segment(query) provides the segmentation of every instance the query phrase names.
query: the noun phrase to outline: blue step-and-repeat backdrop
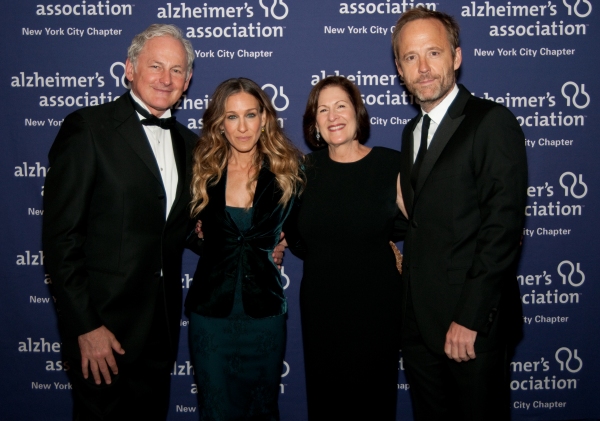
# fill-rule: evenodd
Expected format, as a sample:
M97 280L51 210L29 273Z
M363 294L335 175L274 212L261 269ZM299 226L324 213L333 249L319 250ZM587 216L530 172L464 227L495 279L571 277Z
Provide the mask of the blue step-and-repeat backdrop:
M361 2L310 0L207 0L192 2L153 0L7 0L0 5L3 64L0 68L1 115L0 185L2 233L0 264L3 273L0 300L1 421L24 420L70 420L71 407L70 385L65 373L70 367L61 359L61 347L41 242L43 184L48 170L47 152L65 116L77 108L111 101L126 91L124 68L127 48L133 36L154 22L180 25L195 50L194 76L188 91L175 106L177 119L196 132L202 128L202 116L213 89L225 78L243 76L256 80L270 96L279 114L279 123L302 150L308 151L301 132L301 119L308 93L314 84L327 75L342 74L358 84L371 117L372 135L367 144L399 149L401 131L418 110L396 74L390 40L393 26L401 13L420 4L455 15L462 28L463 63L459 80L476 95L508 106L524 129L530 169L522 259L518 273L524 310L525 336L511 364L512 420L567 420L600 418L598 383L600 376L600 328L599 246L600 148L597 136L600 126L598 78L592 72L600 67L599 4L591 0L443 0L422 4L406 0L368 0ZM283 269L290 306L287 354L280 389L280 407L283 420L306 420L298 295L302 263L288 253ZM188 319L181 317L181 347L174 368L169 421L197 419L196 387L187 346ZM398 389L398 420L412 420L409 393L400 358ZM196 258L186 253L182 285L186 291L191 282Z

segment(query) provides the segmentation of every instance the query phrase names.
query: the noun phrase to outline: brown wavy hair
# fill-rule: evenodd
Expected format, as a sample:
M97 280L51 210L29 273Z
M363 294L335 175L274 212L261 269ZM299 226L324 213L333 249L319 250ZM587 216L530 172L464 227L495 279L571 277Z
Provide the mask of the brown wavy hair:
M309 144L315 148L321 148L327 145L325 141L321 138L317 139L316 134L316 125L318 105L318 101L321 91L329 87L339 87L347 94L354 108L357 126L355 138L363 145L370 136L370 125L369 116L363 101L359 90L354 83L342 76L328 76L317 83L310 92L303 118L303 130L305 139Z
M242 92L252 95L259 102L259 112L265 114L266 120L264 129L259 138L253 164L256 170L247 185L247 189L252 199L254 195L253 186L258 177L259 171L262 165L267 165L270 171L275 175L277 183L282 192L280 203L287 204L294 194L300 194L305 183L305 179L302 169L303 155L286 136L278 125L276 112L270 99L254 81L246 78L232 78L223 82L217 87L203 116L203 126L202 133L194 149L193 156L193 172L191 188L192 197L191 208L192 217L196 216L207 206L209 199L207 191L208 187L217 185L226 169L231 146L221 130L222 125L225 118L225 107L227 99L232 95Z

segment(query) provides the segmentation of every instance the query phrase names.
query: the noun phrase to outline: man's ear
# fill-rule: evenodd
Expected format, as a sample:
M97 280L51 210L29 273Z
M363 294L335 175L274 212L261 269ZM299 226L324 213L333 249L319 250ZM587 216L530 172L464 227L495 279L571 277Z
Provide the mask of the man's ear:
M193 72L191 69L187 77L186 81L184 85L183 91L185 92L188 88L190 83Z
M458 47L455 49L454 60L454 69L456 72L460 66L462 62L462 51L460 47Z
M400 65L399 64L398 60L396 58L395 60L396 68L401 78L403 78L403 72Z
M132 62L128 59L126 60L125 69L125 74L128 81L130 82L133 80L133 76L135 72L135 68Z

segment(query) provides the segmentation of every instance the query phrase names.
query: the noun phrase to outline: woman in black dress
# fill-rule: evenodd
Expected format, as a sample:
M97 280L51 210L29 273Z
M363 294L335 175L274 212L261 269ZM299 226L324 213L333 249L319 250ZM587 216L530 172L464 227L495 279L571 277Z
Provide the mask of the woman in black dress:
M204 128L194 152L192 191L193 196L192 211L194 217L202 221L203 235L200 246L201 256L186 301L186 309L190 313L190 340L192 357L198 388L200 419L213 421L236 420L279 420L277 401L285 347L287 306L280 274L270 254L279 241L281 230L303 181L300 175L300 153L285 136L277 124L275 111L268 96L252 80L240 78L224 81L216 90L204 115Z
M300 294L309 420L395 420L396 412L400 319L400 278L394 254L390 246L395 223L403 221L399 211L402 205L399 183L400 152L380 147L369 148L363 145L369 134L369 119L358 89L344 77L330 77L322 80L311 90L304 118L305 137L313 145L327 147L307 156L306 172L307 182L298 217L298 229L305 251L296 250L304 259L304 270ZM293 252L298 244L289 238L290 247Z

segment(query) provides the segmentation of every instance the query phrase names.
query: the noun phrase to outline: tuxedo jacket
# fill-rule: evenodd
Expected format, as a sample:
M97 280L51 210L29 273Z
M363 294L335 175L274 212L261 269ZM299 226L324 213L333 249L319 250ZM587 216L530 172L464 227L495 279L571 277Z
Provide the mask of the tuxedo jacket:
M129 94L125 94L113 102L79 110L66 117L49 153L49 170L44 189L43 245L47 272L51 278L65 353L79 356L76 337L104 325L114 334L125 350L124 361L133 360L140 353L148 336L158 300L164 297L169 329L168 339L175 351L177 345L182 299L181 276L181 259L189 224L191 152L197 136L179 123L170 131L178 175L178 184L172 209L166 219L166 195L157 163L144 130L134 109ZM160 282L161 272L165 282Z
M480 352L494 348L503 343L511 331L519 330L522 318L520 297L516 274L526 199L527 168L524 135L516 119L508 109L491 101L474 97L460 84L459 92L437 129L421 165L415 190L409 181L413 165L413 131L421 115L410 121L404 129L402 141L401 185L409 219L404 246L403 277L403 303L411 297L417 324L425 342L432 351L443 355L445 336L452 321L478 332L475 349Z
M251 317L258 318L280 315L288 311L279 270L272 260L271 253L280 240L280 235L291 209L296 205L294 196L286 205L279 203L282 193L276 181L275 175L269 171L268 166L263 166L259 173L252 205L253 210L251 227L242 234L226 209L226 180L227 176L226 171L217 184L208 188L209 202L196 219L201 220L204 239L201 243L200 257L192 285L187 295L185 306L187 311L210 317L224 318L230 314L233 307L236 282L241 278L242 292L242 300L245 313ZM197 241L196 234L192 233L192 241Z

